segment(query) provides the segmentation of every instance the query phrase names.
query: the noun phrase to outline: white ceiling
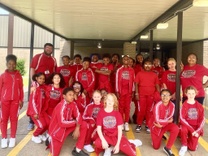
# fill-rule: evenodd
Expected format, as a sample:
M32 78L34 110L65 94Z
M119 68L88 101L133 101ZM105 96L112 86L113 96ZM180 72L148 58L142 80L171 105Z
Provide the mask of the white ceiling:
M0 3L18 12L53 31L67 38L76 39L82 39L129 40L142 31L146 27L173 5L179 1L177 0L112 0L92 0L88 1L84 0L15 0L0 0ZM186 41L193 41L208 38L208 8L200 8L192 7L185 11L184 12L184 20L183 39ZM175 41L177 32L177 18L174 18L168 21L169 25L168 29L164 30L154 30L154 40L167 41Z

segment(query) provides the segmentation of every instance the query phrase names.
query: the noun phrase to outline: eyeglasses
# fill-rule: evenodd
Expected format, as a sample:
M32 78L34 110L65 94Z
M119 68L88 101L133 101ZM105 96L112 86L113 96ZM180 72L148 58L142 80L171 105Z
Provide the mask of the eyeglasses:
M151 66L153 65L149 64L145 64L144 66L146 67Z
M171 95L163 94L162 93L161 97L169 97Z
M80 88L82 86L78 85L73 85L73 88Z

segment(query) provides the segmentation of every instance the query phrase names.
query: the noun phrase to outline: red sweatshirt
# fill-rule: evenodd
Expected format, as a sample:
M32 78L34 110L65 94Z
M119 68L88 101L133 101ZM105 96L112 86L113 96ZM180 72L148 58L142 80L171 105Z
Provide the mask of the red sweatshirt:
M167 106L165 106L162 102L161 100L160 102L159 102L154 106L153 110L153 114L149 122L149 127L151 128L152 126L153 133L157 134L159 137L159 135L161 131L161 129L170 123L167 121L172 118L174 114L175 106L171 101L169 102ZM155 121L156 123L158 122L161 126L162 124L162 128L156 127L157 126L154 126Z
M122 95L129 94L130 92L130 95L135 88L134 87L134 80L135 78L134 69L130 67L125 67L123 66L118 69L117 68L116 77L116 92L118 92Z
M80 92L77 96L77 99L74 100L80 113L83 114L84 111L86 106L86 98L85 96L84 98L82 94L84 93L81 94Z
M23 88L23 82L21 74L16 69L14 72L10 72L7 70L6 69L4 73L0 75L0 101L7 101L12 100L22 102L24 97Z
M205 123L204 110L203 106L197 101L195 101L195 104L191 104L187 103L187 99L183 104L180 111L180 123L185 126L186 126L188 130L192 133L195 131L199 134L203 133L203 127Z
M103 103L99 104L99 105L92 103L90 103L86 108L83 115L83 121L84 119L87 123L92 124L96 124L97 115L101 108L102 110L103 106Z
M65 134L67 128L71 127L75 127L76 125L76 123L81 124L82 120L82 117L81 117L78 109L75 103L75 102L68 103L63 99L56 107L53 112L52 117L49 128L49 135L61 142L63 141Z

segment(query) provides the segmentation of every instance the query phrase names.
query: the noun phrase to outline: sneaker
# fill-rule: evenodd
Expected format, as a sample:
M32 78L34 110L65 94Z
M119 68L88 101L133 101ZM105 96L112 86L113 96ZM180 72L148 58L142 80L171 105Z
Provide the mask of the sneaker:
M182 146L179 152L179 156L184 156L187 151L187 146Z
M141 125L137 125L136 128L136 133L140 133L141 131Z
M75 147L72 152L72 155L75 156L90 156L82 150L79 152L76 151L76 147Z
M32 131L34 128L34 124L30 123L29 122L27 129L28 131Z
M16 139L14 138L10 138L9 143L9 147L11 147L11 148L15 146L15 143Z
M90 152L94 152L94 149L91 144L87 144L89 145L85 145L84 148L87 152L92 153Z
M8 139L5 138L1 139L1 146L2 150L3 148L7 148L8 144L7 146L7 140Z
M146 133L149 134L150 134L150 130L148 126L145 126L146 129Z
M37 136L43 141L46 141L47 138L46 137L43 133L42 135Z
M105 150L103 156L111 156L113 148L112 146L106 149Z
M171 150L166 147L164 147L163 150L167 155L168 156L175 156L172 152Z
M42 142L40 138L38 137L40 136L32 136L32 141L36 143L41 143Z
M124 128L127 133L129 130L129 124L127 122L124 124Z
M142 145L142 141L138 139L133 139L135 140L129 139L128 141L133 144L137 147L141 146Z

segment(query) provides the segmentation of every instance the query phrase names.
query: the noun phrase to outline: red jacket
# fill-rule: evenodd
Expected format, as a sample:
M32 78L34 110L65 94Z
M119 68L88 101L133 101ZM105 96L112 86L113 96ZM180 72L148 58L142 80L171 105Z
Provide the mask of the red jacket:
M81 124L82 120L81 116L80 115L79 111L75 103L75 102L68 103L63 99L56 107L53 112L51 121L50 123L48 133L49 131L49 135L61 142L63 141L67 128L74 127L74 128L76 127L76 123Z
M77 95L77 99L74 100L80 113L83 114L84 111L86 106L86 97L82 97L84 96L82 94L83 94L85 93L80 94L82 93L80 93Z
M150 120L148 124L151 129L151 132L157 134L159 137L161 130L161 129L169 124L168 120L172 118L173 118L175 107L175 105L170 101L168 105L166 107L162 102L161 100L160 102L159 102L154 106L153 111L153 115L152 115ZM162 125L162 128L160 128L155 126L154 123L157 122L161 125Z
M15 72L10 72L7 70L6 69L4 73L0 75L0 101L7 101L12 100L22 102L24 97L23 86L23 82L22 77L18 70L13 71Z
M82 68L81 70L77 71L76 76L76 81L78 81L82 84L84 89L89 92L92 92L94 90L95 80L94 74L91 68L89 68L86 70L85 70Z
M129 85L129 90L128 94L129 93L131 94L133 90L134 92L135 87L134 86L134 82L135 76L134 69L130 67L124 68L126 67L122 66L118 69L117 68L116 77L116 92L122 93L123 88L121 87L123 87L123 83L122 81L124 78L123 73L124 71L128 71L128 77L129 81L128 79L129 83L128 83Z
M28 106L27 113L28 116L34 116L36 114L41 115L46 109L46 97L45 93L46 87L45 85L38 85L36 82L37 87L30 95Z
M193 133L195 131L197 131L198 134L203 134L203 127L205 123L204 110L203 106L197 101L194 102L196 103L192 105L187 103L187 99L183 104L180 111L180 124L181 124L187 127L187 129Z

